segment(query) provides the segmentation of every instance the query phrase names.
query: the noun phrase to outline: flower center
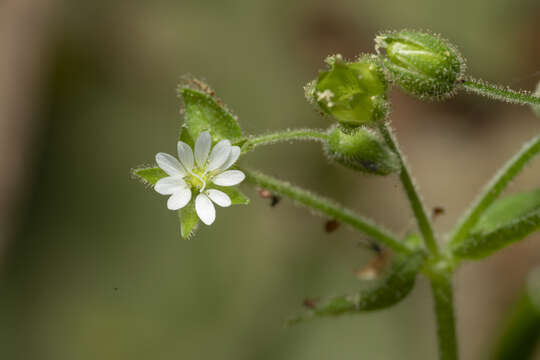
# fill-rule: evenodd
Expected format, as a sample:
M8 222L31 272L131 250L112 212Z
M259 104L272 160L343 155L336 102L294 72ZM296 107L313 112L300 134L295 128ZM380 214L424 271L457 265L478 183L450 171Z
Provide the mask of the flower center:
M204 169L200 169L196 168L189 172L189 174L185 179L188 184L192 187L198 188L201 193L205 188L207 183L208 177Z

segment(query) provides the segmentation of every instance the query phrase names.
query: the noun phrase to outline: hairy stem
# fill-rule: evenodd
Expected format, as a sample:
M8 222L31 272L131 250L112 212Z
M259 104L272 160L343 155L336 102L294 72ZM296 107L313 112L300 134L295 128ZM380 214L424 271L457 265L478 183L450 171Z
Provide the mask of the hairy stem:
M523 91L518 91L487 83L485 81L472 78L469 78L463 82L462 87L466 90L473 93L494 99L515 104L528 105L540 105L540 97L536 96L529 92Z
M254 171L243 169L242 170L246 175L248 181L283 196L288 197L298 203L318 212L326 215L343 223L347 224L379 241L381 243L397 252L408 254L412 251L407 247L392 233L371 221L340 205L332 201L284 181L279 180L270 176Z
M458 360L458 352L456 335L454 309L452 278L452 271L445 271L441 273L432 274L430 278L437 323L437 331L440 359L443 360Z
M471 230L477 223L480 217L484 212L498 197L507 186L523 169L528 162L536 155L540 152L540 135L523 145L522 149L502 167L487 185L483 191L456 226L450 241L449 246L453 246L463 241L469 234Z
M282 131L256 136L249 137L246 142L243 146L244 151L249 151L255 146L272 144L278 142L283 142L293 140L307 140L320 141L324 142L328 139L328 135L324 130L308 129L293 129Z
M426 212L415 185L396 141L392 133L392 130L389 124L381 124L380 130L387 144L398 156L401 164L400 179L408 198L415 217L427 247L432 254L438 254L438 248L431 222Z

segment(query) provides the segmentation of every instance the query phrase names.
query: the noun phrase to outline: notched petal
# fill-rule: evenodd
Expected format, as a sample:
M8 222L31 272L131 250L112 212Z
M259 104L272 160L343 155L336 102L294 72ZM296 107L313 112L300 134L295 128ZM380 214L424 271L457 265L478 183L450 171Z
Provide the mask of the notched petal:
M209 157L208 162L207 171L211 171L215 170L219 168L226 162L229 157L231 150L231 144L229 140L222 140L216 144L212 150Z
M157 193L164 195L169 195L175 193L175 192L187 187L187 185L183 179L179 177L167 177L165 178L159 179L154 188Z
M194 149L194 153L196 162L199 167L204 167L212 144L212 139L210 133L207 131L203 131L199 136L196 141Z
M207 225L211 225L214 221L216 216L215 208L210 200L207 195L203 194L199 194L196 199L195 203L195 207L197 214L203 223Z
M241 150L239 146L233 146L232 145L230 154L227 160L221 167L222 170L226 170L234 164L238 159L241 153Z
M232 202L229 196L225 193L221 191L214 189L208 189L206 192L208 196L213 202L222 207L227 207L231 206Z
M177 148L180 161L187 171L191 171L193 169L194 165L194 159L193 152L190 146L182 141L178 141Z
M169 198L167 202L167 205L168 209L173 210L177 210L182 208L188 204L191 198L191 190L187 188L184 188L172 194Z
M215 184L221 186L231 186L236 185L240 183L245 179L245 175L242 171L238 170L229 170L215 176L212 181Z
M160 152L155 157L157 163L159 167L169 175L172 176L183 176L187 173L184 168L176 158L171 155L166 153Z

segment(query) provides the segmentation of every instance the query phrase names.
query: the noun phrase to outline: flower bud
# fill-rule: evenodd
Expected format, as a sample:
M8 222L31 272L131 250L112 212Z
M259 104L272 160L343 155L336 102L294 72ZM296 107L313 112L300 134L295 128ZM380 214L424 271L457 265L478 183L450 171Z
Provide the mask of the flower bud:
M398 156L389 148L381 137L372 129L361 127L354 129L348 134L338 127L335 127L330 130L327 151L328 156L333 160L343 165L362 172L379 175L386 175L400 171L400 162Z
M316 103L320 110L333 117L344 126L349 127L372 124L385 118L388 112L387 91L387 84L380 66L375 56L365 56L358 59L354 62L345 62L340 54L327 57L326 61L329 66L329 70L320 72L318 78L306 87L306 95L309 101Z
M375 39L377 54L381 48L387 52L383 60L383 67L389 78L408 92L422 99L443 99L453 95L459 82L463 77L465 70L465 62L456 48L450 43L436 35L415 31L402 31L379 34Z

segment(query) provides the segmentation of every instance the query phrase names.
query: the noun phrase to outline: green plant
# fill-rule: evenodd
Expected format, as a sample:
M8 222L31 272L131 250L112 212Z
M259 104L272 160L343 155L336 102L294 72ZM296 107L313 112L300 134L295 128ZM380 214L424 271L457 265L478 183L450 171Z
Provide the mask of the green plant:
M440 359L453 360L458 358L454 312L452 277L455 270L463 260L483 258L524 237L540 228L540 189L522 194L499 198L504 189L540 151L540 135L534 138L500 169L456 225L445 245L439 241L391 128L387 92L392 83L423 100L443 100L462 90L513 103L531 105L536 112L540 106L540 97L531 93L494 86L466 75L464 59L453 45L438 36L423 32L406 30L379 34L376 38L376 55L363 55L353 61L346 61L339 55L330 56L326 61L329 67L305 87L307 99L334 123L327 130L299 129L254 136L244 136L235 116L226 108L207 85L196 79L186 79L178 90L185 104L184 123L180 132L178 144L179 160L161 152L155 157L159 167L134 168L133 174L162 194L169 195L168 208L179 212L182 238L192 237L200 220L208 225L214 221L216 215L213 203L225 207L235 204L249 204L249 199L233 186L244 180L275 194L285 197L322 215L348 225L372 238L377 245L391 250L394 254L384 274L372 288L355 293L312 303L307 311L290 321L294 323L320 316L330 316L382 309L393 305L405 298L414 286L416 277L421 274L428 278L432 287L438 330ZM253 170L235 167L236 159L258 147L292 140L313 140L321 143L329 159L357 171L382 176L398 174L417 222L419 234L403 238L338 203L286 182Z

